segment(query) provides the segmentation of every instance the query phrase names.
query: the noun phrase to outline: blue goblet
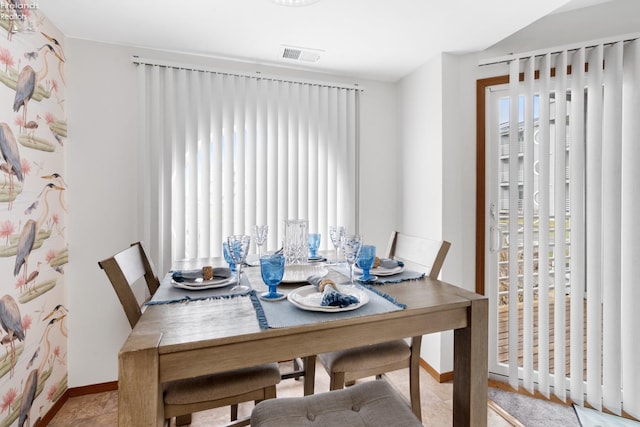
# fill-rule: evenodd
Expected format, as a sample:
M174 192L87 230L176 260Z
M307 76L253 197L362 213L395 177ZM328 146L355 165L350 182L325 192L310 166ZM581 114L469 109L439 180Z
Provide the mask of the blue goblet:
M285 298L284 294L277 292L277 286L282 280L284 274L285 262L285 258L283 253L276 253L274 254L265 255L260 258L261 275L264 282L268 287L268 292L262 293L260 296L261 299L269 301L276 301Z
M225 260L229 265L229 267L232 272L236 272L236 266L229 252L229 249L227 241L223 241L223 255Z
M358 256L357 264L363 271L362 276L358 277L358 281L372 281L377 280L377 276L370 275L370 269L372 268L375 261L376 253L376 247L372 245L363 245L361 248L359 258Z
M310 258L314 259L318 258L317 251L320 245L321 238L321 234L319 233L310 233L308 236L308 243L310 255Z

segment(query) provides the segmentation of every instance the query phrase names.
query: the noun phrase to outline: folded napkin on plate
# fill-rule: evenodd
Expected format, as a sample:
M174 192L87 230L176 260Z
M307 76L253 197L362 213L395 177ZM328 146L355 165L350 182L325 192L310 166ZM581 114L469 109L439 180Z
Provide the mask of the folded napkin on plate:
M184 270L172 271L172 279L176 282L180 283L185 282L192 282L199 281L203 279L203 274L202 269L196 269L192 270ZM213 269L213 276L212 280L220 280L228 278L231 276L231 272L229 268L223 267L217 267Z
M353 304L357 304L360 302L358 298L352 295L341 293L338 289L337 285L331 279L327 279L321 276L311 276L306 280L322 292L321 306L327 306L343 308Z
M390 269L404 266L404 264L402 261L388 258L381 258L380 260L379 267Z

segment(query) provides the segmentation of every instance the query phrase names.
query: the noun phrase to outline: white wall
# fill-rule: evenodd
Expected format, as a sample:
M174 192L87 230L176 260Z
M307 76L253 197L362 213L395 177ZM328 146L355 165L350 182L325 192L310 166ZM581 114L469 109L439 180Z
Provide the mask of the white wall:
M400 148L398 190L400 197L398 208L398 230L411 235L436 239L443 239L443 215L444 211L443 196L443 111L442 56L438 55L428 61L408 76L402 79L398 85L398 124L400 139L403 143ZM443 365L443 342L445 334L436 333L424 336L421 351L421 357L438 372L443 372L451 363Z
M398 130L402 143L399 149L399 168L398 191L400 198L398 206L399 230L408 234L439 239L442 234L442 62L440 56L436 56L398 83Z
M445 239L452 243L441 277L445 281L459 285L470 290L475 290L475 83L473 74L478 60L473 56L457 56L445 54L433 58L411 74L400 81L398 86L399 128L402 144L398 184L401 196L399 218L399 225L404 232L420 236ZM453 333L447 332L424 336L421 356L432 368L441 373L453 371Z
M367 241L385 248L391 230L396 227L396 148L395 84L370 82L241 63L102 44L69 38L67 69L71 83L67 95L69 122L74 124L69 131L67 162L69 214L68 238L70 263L67 272L70 311L69 320L69 387L75 387L117 380L117 354L129 331L128 323L109 283L96 262L140 239L136 222L137 168L144 159L137 159L138 121L136 115L136 81L135 68L130 59L133 55L211 66L231 71L247 72L260 70L264 73L308 79L352 84L357 82L364 90L361 99L361 230Z

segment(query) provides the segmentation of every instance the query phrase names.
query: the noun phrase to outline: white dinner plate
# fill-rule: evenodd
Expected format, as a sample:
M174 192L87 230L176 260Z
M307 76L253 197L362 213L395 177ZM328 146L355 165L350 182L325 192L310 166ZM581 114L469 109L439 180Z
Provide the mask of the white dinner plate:
M352 295L358 298L359 303L350 305L345 307L321 306L322 294L313 284L295 289L288 294L287 299L295 306L303 310L325 312L338 312L355 310L363 306L369 302L369 298L365 290L352 285L336 285L339 291L346 294Z
M391 268L378 267L369 271L371 275L382 276L388 276L400 273L404 271L404 265L400 266L401 265ZM357 274L362 274L362 269L354 265L354 272Z
M300 264L298 265L289 265L285 266L285 270L283 279L281 283L297 283L306 282L309 276L324 276L328 274L328 270L319 264Z
M233 275L229 277L222 279L217 279L205 281L206 280L198 281L191 281L177 282L171 278L172 285L177 288L189 290L201 290L217 288L221 288L229 285L236 282L236 277L237 276Z

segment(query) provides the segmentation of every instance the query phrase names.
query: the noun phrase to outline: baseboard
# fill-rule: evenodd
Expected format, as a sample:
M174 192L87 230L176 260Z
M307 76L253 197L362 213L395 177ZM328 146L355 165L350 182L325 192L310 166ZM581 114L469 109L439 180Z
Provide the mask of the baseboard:
M34 427L43 427L47 426L69 398L74 397L97 393L118 390L118 381L113 381L111 382L95 384L67 389L63 395L57 400L49 411L40 419L34 424Z
M441 383L453 381L454 373L453 371L446 372L440 373L430 365L423 359L421 357L420 361L420 365L423 369L437 381Z
M114 391L118 389L118 381L112 381L103 383L87 385L88 386L75 387L67 390L69 397L74 397L103 392Z

